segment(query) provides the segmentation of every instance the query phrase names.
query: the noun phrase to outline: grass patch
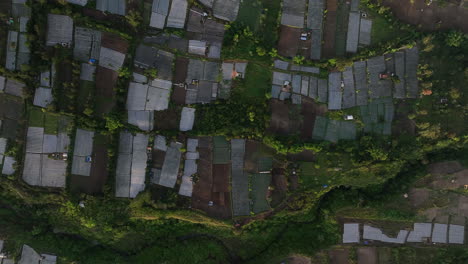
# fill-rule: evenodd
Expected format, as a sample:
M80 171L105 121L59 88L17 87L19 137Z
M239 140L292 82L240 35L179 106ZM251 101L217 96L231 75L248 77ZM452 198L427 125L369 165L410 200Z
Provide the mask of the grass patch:
M350 5L345 3L344 1L339 1L338 5L337 14L337 18L335 38L335 51L337 56L344 56L346 51L347 28L348 24L349 15L350 9Z
M45 114L44 131L44 133L51 134L56 134L58 133L58 129L59 115L54 114L50 113L46 113L48 114Z
M249 27L252 31L256 32L258 30L260 23L261 16L263 8L261 0L253 0L249 1L243 1L240 5L237 21Z
M35 107L31 107L29 111L29 126L32 127L42 127L44 126L44 122L45 114L40 108Z
M318 153L316 156L316 162L304 162L300 163L300 176L301 184L305 188L322 188L326 185L330 187L345 184L346 180L342 171L345 171L350 169L352 165L349 155L342 153L333 153Z
M91 92L93 91L95 87L95 83L90 81L82 80L80 82L80 87L78 96L78 100L77 109L79 112L83 112L88 104L88 101L90 97Z
M272 73L269 67L254 62L250 62L247 67L247 72L246 76L244 80L240 80L238 84L235 88L243 95L247 97L261 97L263 98L270 88L271 79Z
M394 40L398 38L403 39L410 36L410 33L404 30L402 30L392 25L387 19L380 15L370 10L366 10L372 20L371 41L371 45L374 45Z
M253 211L254 213L258 213L269 210L271 208L270 207L266 198L268 190L268 188L271 182L271 174L261 174L257 173L259 174L253 174L251 177L251 181L252 189L251 194L253 202Z

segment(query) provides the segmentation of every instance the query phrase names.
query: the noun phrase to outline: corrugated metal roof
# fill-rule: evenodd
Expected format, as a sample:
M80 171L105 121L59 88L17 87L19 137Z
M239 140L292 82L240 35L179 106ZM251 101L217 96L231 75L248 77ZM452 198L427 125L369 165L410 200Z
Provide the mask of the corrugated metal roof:
M23 169L23 173L22 177L25 182L30 185L37 186L41 185L41 163L42 157L41 159L41 154L35 154L27 152L25 155L25 157Z
M66 174L67 162L60 160L56 160L49 158L47 154L42 154L42 163L41 182L41 186L47 187L64 188L66 184Z
M250 214L249 197L249 184L248 175L244 171L245 140L241 139L231 139L231 154L232 184L232 208L234 216L248 215Z
M95 30L87 28L80 27L76 27L74 34L74 47L73 54L76 60L80 60L86 62L90 59L99 59L99 55L101 47L101 38L102 36L100 31Z
M179 191L179 195L190 197L192 196L193 186L193 182L190 176L183 176Z
M125 0L97 0L96 5L96 9L100 10L104 12L108 12L114 14L123 15L123 17L126 13L126 4Z
M359 224L355 223L346 223L344 224L343 239L343 243L358 243L360 240Z
M346 46L346 52L352 53L356 53L358 48L359 34L360 22L360 18L361 16L359 12L350 12L349 16L348 27Z
M167 24L166 25L167 27L176 28L184 28L187 13L187 9L188 5L187 0L173 0L167 20Z
M44 132L44 128L40 127L29 127L27 133L26 152L33 153L42 153L43 142Z
M5 88L6 78L2 76L0 76L0 91L4 91Z
M177 178L180 164L181 154L180 149L182 148L182 144L178 142L172 142L167 150L161 173L160 180L158 184L170 188L174 188Z
M157 88L150 86L148 90L148 93L146 101L146 106L145 110L149 110L160 111L168 109L170 96L170 90L165 89Z
M82 6L85 6L87 4L88 0L66 0L68 3L75 4Z
M189 40L188 51L189 53L198 55L205 56L207 48L207 44L206 41L193 40Z
M135 111L129 110L128 113L128 123L137 126L141 129L145 131L149 131L153 129L154 125L154 112L152 111L139 111L141 110Z
M27 32L27 24L29 21L29 17L22 16L21 18L20 16L20 32Z
M161 29L163 29L165 25L166 20L166 16L158 13L152 12L151 14L150 23L150 27Z
M130 82L127 99L127 109L133 111L141 110L145 110L148 91L148 85L139 83L131 82Z
M448 226L447 224L443 224L435 223L433 227L432 238L432 242L439 243L447 243L447 232Z
M5 155L5 159L3 163L2 174L7 175L12 175L15 173L15 169L14 166L16 162L16 161L14 157L6 156Z
M80 78L81 80L92 81L90 82L94 81L94 77L96 70L96 66L86 63L82 63L81 66Z
M195 117L195 113L196 109L187 107L184 107L182 110L181 114L180 127L180 131L187 131L192 130L194 123Z
M35 92L34 100L33 104L37 106L44 107L44 108L48 106L48 105L52 103L53 99L52 92L52 88L38 87Z
M361 18L360 22L359 35L359 44L366 45L370 45L371 43L372 22L372 21L373 20Z
M223 20L232 21L236 20L238 14L240 2L240 0L215 0L214 4L213 5L213 15L218 18Z
M159 135L158 134L155 138L154 143L154 149L163 151L167 151L167 144L166 137Z
M44 134L43 144L42 153L52 153L57 152L57 150L58 136L56 135Z
M121 68L124 62L125 58L125 54L119 52L114 50L103 47L102 46L100 52L99 65L101 66L112 70L117 71Z
M71 44L73 40L73 21L71 17L63 15L52 14L48 14L48 22L47 39L46 46L52 46L63 43Z
M74 155L77 156L83 156L83 157L91 155L93 150L93 143L94 133L95 132L82 129L77 129L75 139Z

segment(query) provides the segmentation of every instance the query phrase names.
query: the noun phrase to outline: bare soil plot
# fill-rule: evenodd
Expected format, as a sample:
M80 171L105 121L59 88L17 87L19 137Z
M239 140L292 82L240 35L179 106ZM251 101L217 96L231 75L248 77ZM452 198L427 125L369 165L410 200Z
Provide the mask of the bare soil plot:
M13 96L10 96L6 94L0 94L0 116L2 119L6 118L14 120L19 120L24 111L24 105L22 100Z
M439 174L441 175L446 174L451 174L462 170L465 168L457 161L444 161L446 162L441 162L430 164L428 167L430 173L434 175Z
M468 33L468 19L465 18L468 16L468 9L462 6L448 3L440 7L435 0L430 6L425 5L426 0L401 0L397 1L393 0L382 0L383 5L390 7L398 19L410 24L421 25L423 29L430 30L458 29Z
M70 178L70 187L72 191L82 192L90 194L94 194L101 193L108 176L108 172L107 168L108 162L108 150L109 138L101 135L96 135L93 142L93 152L92 156L93 162L92 161L90 176L81 176L72 174Z
M201 158L198 161L198 181L193 185L192 200L192 208L204 211L210 216L216 218L227 219L232 216L231 209L231 201L229 192L214 192L213 189L214 182L213 175L213 160L212 156L213 152L213 148L212 139L208 137L199 138L199 145L198 150ZM208 205L210 201L214 202L212 206ZM219 188L223 186L215 186ZM230 164L228 164L229 168Z
M298 256L291 256L283 260L281 263L294 264L310 264L312 263L310 257L300 256L296 255Z
M58 63L57 63L56 67L57 75L56 87L58 91L58 96L56 96L56 104L60 110L67 110L74 103L70 103L70 99L65 95L71 91L68 91L69 88L65 87L64 84L72 81L72 66L70 62L68 61L62 61Z
M157 130L178 130L179 128L179 124L181 112L181 107L172 107L168 109L163 111L155 111L154 114L154 128Z
M108 48L122 53L126 55L129 46L128 42L117 35L112 33L106 32L102 32L102 36L101 43L102 47Z
M157 168L161 169L163 165L166 153L165 151L159 150L153 150L152 153L152 168Z
M114 101L115 93L114 88L117 83L118 73L112 70L99 66L97 66L96 77L96 113L106 114L110 112L114 106L115 102Z
M229 193L229 188L231 169L230 164L214 164L213 167L213 192L221 193L221 192L225 193Z
M10 15L10 10L12 6L11 1L0 1L0 10L2 10L2 13L8 15L8 18ZM0 44L0 65L5 65L6 48L7 42L5 41L1 41ZM0 35L2 39L6 39L8 32L8 27L5 23L1 23L0 26Z
M392 126L392 134L397 136L406 134L409 135L415 135L416 130L416 126L414 121L408 118L409 114L412 112L408 103L400 101L395 107L395 114Z
M343 248L345 249L334 249L329 251L329 254L330 264L348 264L349 262L349 249L347 248Z
M413 208L419 208L423 206L429 200L430 196L430 190L421 188L412 188L408 194L408 199L410 203Z
M289 115L289 111L288 106L285 102L278 100L273 99L275 100L270 100L270 107L272 115L271 115L269 131L274 133L277 134L287 135L289 132L289 122L290 124Z
M337 0L327 0L327 12L324 24L323 51L323 56L327 58L335 56L335 40L337 20L337 11L338 5Z
M288 57L292 57L296 56L297 53L299 48L300 40L300 35L302 30L298 28L294 28L282 25L280 27L280 33L278 45L278 53L282 56Z
M178 57L175 62L175 70L174 83L177 84L185 83L187 75L189 59L188 58ZM173 87L173 91L171 96L171 100L175 103L181 105L185 105L186 91L184 87L174 86Z
M258 151L260 147L260 143L255 141L249 140L247 141L246 142L246 148L244 160L244 169L245 171L250 173L254 173L258 172L258 164L257 160L258 156L257 151Z
M378 255L377 248L375 247L359 247L357 251L358 264L376 264L378 260Z
M313 131L316 117L318 115L322 116L323 115L327 112L327 107L324 105L320 105L316 103L313 99L307 97L303 97L302 104L302 109L301 113L303 117L303 122L301 131L301 135L303 139L310 139L312 136Z

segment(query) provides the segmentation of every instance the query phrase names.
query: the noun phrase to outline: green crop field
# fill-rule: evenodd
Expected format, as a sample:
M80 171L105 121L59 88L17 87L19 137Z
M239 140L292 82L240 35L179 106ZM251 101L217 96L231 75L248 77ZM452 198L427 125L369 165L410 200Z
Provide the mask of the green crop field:
M252 174L251 177L252 189L251 194L253 202L253 211L254 213L258 213L269 210L271 208L270 207L266 198L268 190L268 186L270 185L271 181L271 174Z
M262 1L260 0L254 0L250 1L242 1L239 10L238 16L236 21L241 23L246 26L247 26L253 31L257 31L259 27L260 23L260 20L263 8Z

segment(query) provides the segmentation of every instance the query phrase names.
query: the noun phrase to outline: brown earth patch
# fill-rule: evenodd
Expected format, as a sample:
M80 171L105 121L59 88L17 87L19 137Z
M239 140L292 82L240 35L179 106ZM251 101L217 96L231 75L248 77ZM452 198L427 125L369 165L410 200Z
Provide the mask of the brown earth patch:
M376 264L378 259L378 257L377 248L373 247L361 247L357 249L358 264Z
M272 170L272 184L274 188L271 192L271 198L272 200L270 204L273 208L279 205L284 199L286 197L288 186L287 180L285 174L285 170L280 168L276 168Z
M440 174L438 175L451 174L462 170L465 168L457 161L444 161L446 162L441 162L430 164L428 167L430 173L434 175Z
M106 114L110 112L114 106L115 102L115 93L114 88L117 83L118 73L112 70L99 66L97 66L96 75L96 113Z
M244 164L244 170L249 173L257 173L258 171L258 152L261 147L261 143L256 141L251 140L247 140L246 142Z
M311 264L311 259L309 257L294 255L296 256L291 256L283 260L281 263L294 264Z
M430 190L426 189L418 188L412 188L408 194L408 199L410 203L413 208L418 208L422 206L429 200L430 196Z
M313 152L314 151L307 150L302 151L302 152L294 154L288 154L288 160L295 161L302 161L311 162L315 161L315 156Z
M328 11L325 20L324 24L323 43L322 53L325 58L330 58L334 56L335 54L335 43L337 12L330 9L332 6L336 10L337 5L336 0L334 1L327 1ZM333 2L336 4L334 5L333 5L329 2Z
M293 28L288 26L282 25L280 27L280 32L278 44L278 53L282 56L289 57L293 57L297 55L300 43L300 37L302 30L298 28Z
M162 168L164 161L166 153L166 152L161 150L153 149L152 154L152 167L155 168Z
M289 116L289 112L288 105L283 101L282 101L274 99L270 101L271 117L270 122L270 126L267 130L276 134L288 135L289 133L289 122L290 124Z
M188 58L178 57L175 62L175 70L174 83L177 84L185 83L187 75L189 59ZM177 104L183 105L185 104L186 92L185 87L173 86L173 91L171 97L172 101Z
M211 138L207 137L203 137L199 139L199 145L198 150L201 158L198 161L198 180L194 185L192 195L192 208L204 211L211 217L225 219L231 218L232 215L231 210L231 201L229 192L215 192L213 188L225 189L225 186L217 186L218 180L221 181L221 179L214 179L214 167L212 163L213 147ZM227 168L223 168L221 169L217 169L216 173L220 173ZM212 206L208 205L210 201L214 202ZM221 177L226 177L226 175L222 175ZM221 184L226 184L226 181ZM229 184L228 180L227 184Z
M327 111L326 105L321 105L316 103L313 99L306 97L302 97L302 109L301 113L303 117L303 122L301 131L301 135L303 139L311 139L312 137L313 130L315 121L317 115L321 116L325 114L328 110Z
M429 7L425 2L425 0L383 0L382 2L384 6L390 7L398 19L410 24L419 25L426 30L458 29L468 34L468 19L465 18L468 16L468 8L461 6L464 4L457 4L447 3L442 6L438 5L436 0Z
M102 46L122 53L126 54L129 46L128 42L117 35L112 33L106 32L102 32L102 36L101 43Z
M213 192L220 193L229 193L230 172L231 172L230 168L230 164L214 164L213 167Z
M179 128L180 117L181 111L181 107L176 106L178 107L170 107L169 109L162 111L155 111L154 114L154 129L159 130L178 130Z
M108 177L108 172L107 168L108 162L108 151L107 147L108 143L108 138L99 135L95 139L93 143L93 152L92 156L93 160L91 168L90 176L71 175L70 186L73 191L83 192L89 194L95 194L102 193L103 187Z
M415 122L408 117L413 111L409 103L404 101L400 101L395 107L396 111L395 110L395 115L392 127L392 134L397 135L395 136L404 135L409 135L414 136L416 132L416 127Z
M329 251L329 254L330 264L348 264L349 262L349 249L345 248L343 249L334 249Z

